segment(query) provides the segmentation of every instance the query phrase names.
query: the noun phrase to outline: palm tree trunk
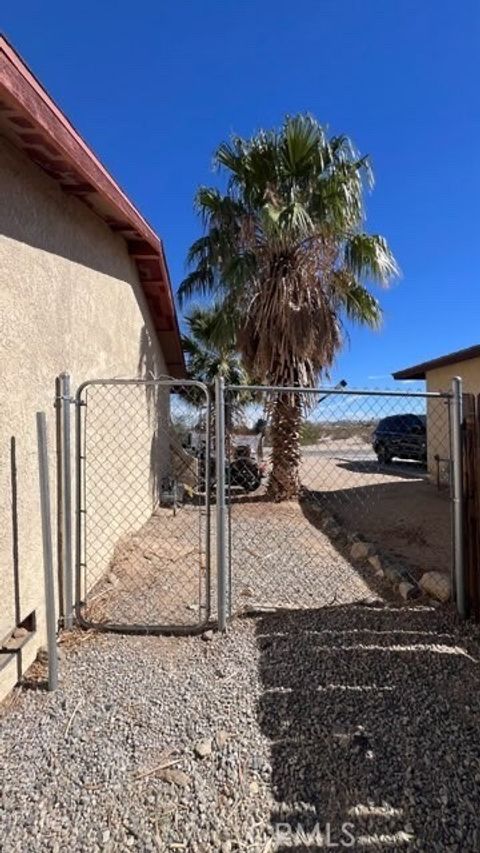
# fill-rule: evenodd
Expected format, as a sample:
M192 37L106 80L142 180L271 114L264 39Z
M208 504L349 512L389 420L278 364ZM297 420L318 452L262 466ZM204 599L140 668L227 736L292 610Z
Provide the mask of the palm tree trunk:
M292 499L298 495L300 486L299 470L300 458L300 450L299 446L301 417L301 407L298 395L280 394L276 400L273 407L271 425L271 438L272 444L271 459L272 467L267 488L267 496L276 501L280 501Z

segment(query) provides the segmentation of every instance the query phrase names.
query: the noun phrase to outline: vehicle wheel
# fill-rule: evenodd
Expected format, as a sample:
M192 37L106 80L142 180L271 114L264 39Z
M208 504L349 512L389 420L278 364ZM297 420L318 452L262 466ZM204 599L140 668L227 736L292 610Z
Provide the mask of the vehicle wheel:
M252 492L257 490L261 484L261 476L257 466L245 460L238 460L232 464L230 471L230 481L232 485L237 486L243 489L247 492Z
M388 450L384 445L380 445L377 450L377 456L379 464L386 465L392 463L392 457Z

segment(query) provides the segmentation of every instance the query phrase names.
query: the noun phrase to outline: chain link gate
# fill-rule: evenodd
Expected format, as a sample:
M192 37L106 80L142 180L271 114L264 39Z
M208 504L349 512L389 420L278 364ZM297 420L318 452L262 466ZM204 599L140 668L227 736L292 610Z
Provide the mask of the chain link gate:
M217 504L217 529L224 524L227 531L225 545L217 536L217 560L225 565L225 589L222 600L226 615L268 608L314 608L377 598L379 578L385 575L392 585L413 581L410 595L416 593L415 582L424 572L442 570L453 577L458 609L462 612L463 588L461 541L461 387L454 385L451 393L355 390L320 388L309 389L255 386L224 386L217 382L217 410L225 413L226 509ZM298 489L295 497L277 502L276 474L282 454L292 454L288 435L281 436L280 406L292 407L285 432L298 431ZM219 613L223 604L219 595Z
M125 632L189 633L205 626L210 618L210 489L211 481L210 397L208 387L198 381L152 380L95 380L84 382L78 389L76 396L76 621L86 627Z
M385 576L395 585L432 569L452 573L458 612L465 614L462 540L461 381L455 379L451 393L250 386L227 386L217 377L213 408L208 387L199 382L174 380L94 380L83 383L71 401L67 382L56 398L64 419L71 402L76 402L76 506L75 613L79 625L123 632L191 633L203 629L210 619L212 591L216 596L219 629L224 631L228 616L260 608L315 608L374 598L379 576ZM276 501L275 479L286 444L300 449L295 464L299 481L292 499ZM296 411L283 438L279 437L278 406L294 402ZM61 541L68 544L68 476L62 476L64 505ZM64 559L66 626L69 618L68 560ZM69 444L64 440L60 469L69 470ZM211 539L215 543L216 567L211 584ZM212 532L210 504L216 505Z

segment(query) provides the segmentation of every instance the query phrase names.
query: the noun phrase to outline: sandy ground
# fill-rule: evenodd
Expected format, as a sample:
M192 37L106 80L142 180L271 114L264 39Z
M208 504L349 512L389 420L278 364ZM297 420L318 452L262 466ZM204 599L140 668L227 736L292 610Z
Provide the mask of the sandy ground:
M301 470L302 484L314 493L320 504L324 505L339 516L346 527L357 531L387 554L405 561L416 576L433 569L449 573L451 565L451 507L448 487L440 490L429 479L424 468L416 463L396 461L387 466L380 466L368 445L353 439L323 442L315 447L304 448Z
M120 539L104 576L89 592L84 617L95 624L113 623L130 625L194 627L207 619L206 607L207 593L207 561L206 516L203 507L186 505L174 513L172 509L158 508L145 525L137 531Z

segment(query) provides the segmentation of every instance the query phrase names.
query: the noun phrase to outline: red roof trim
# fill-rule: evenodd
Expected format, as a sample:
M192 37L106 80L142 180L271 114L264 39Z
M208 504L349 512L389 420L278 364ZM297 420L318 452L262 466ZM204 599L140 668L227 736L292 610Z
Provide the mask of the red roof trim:
M136 264L139 276L165 358L168 372L175 377L185 376L185 367L173 295L162 243L143 217L121 189L15 51L4 38L0 35L0 81L1 121L7 123L11 138L32 160L60 183L63 190L79 198L104 219L112 230L125 238L129 253ZM162 284L156 288L149 286L154 282Z

